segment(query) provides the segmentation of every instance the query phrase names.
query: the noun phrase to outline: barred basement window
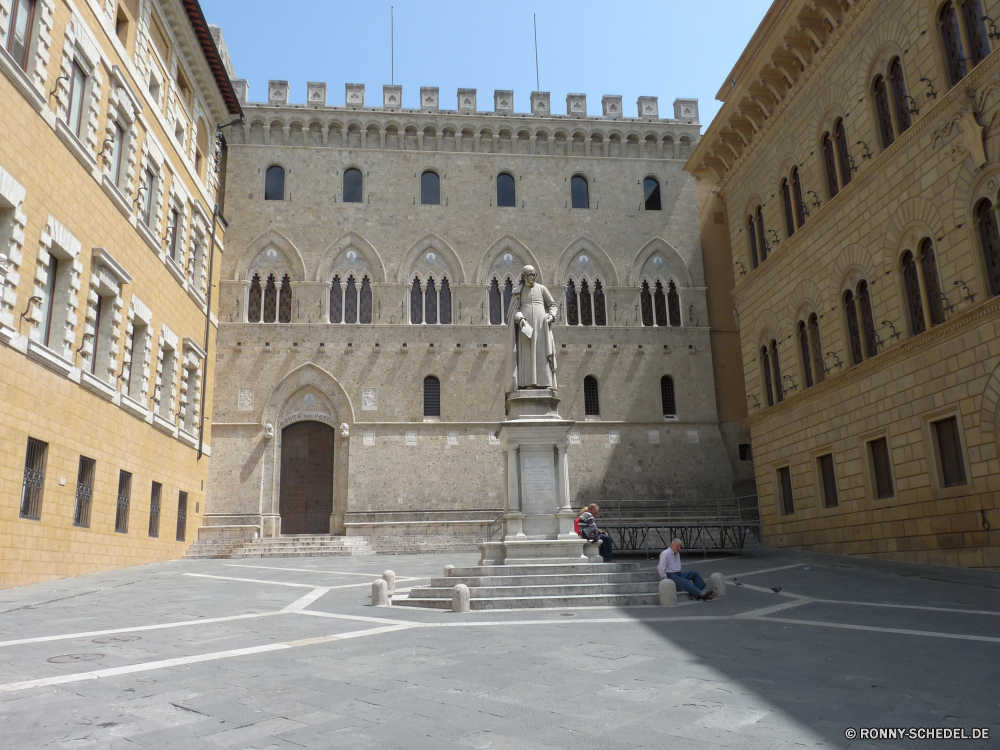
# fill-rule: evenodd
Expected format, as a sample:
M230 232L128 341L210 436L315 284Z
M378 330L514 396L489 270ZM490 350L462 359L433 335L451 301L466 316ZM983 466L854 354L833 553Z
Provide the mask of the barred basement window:
M966 484L966 478L959 426L955 416L931 424L935 436L940 479L942 487L946 488Z
M148 536L154 538L159 537L159 528L162 488L161 483L157 482L152 483L149 521L148 528Z
M778 478L778 487L779 493L780 511L782 515L790 515L795 513L790 471L790 467L782 467L777 470Z
M674 386L672 378L668 376L663 376L660 381L661 393L661 400L663 415L665 417L675 417L677 413Z
M976 206L976 221L979 232L980 248L983 256L990 295L992 297L1000 295L1000 232L994 207L990 200L984 199Z
M440 417L441 412L440 399L440 381L434 376L426 376L423 382L423 413L424 417Z
M270 166L266 171L265 178L264 201L284 201L285 197L285 170L280 166Z
M821 480L821 493L825 509L839 506L836 483L835 470L832 453L821 456L817 457L817 464Z
M44 442L30 437L27 443L19 518L39 521L42 501L48 444Z
M76 502L73 522L73 526L84 527L89 527L96 461L80 455L78 470L78 480L76 490Z
M132 475L130 472L121 469L119 479L116 508L115 532L128 534L128 529Z
M176 525L176 533L175 540L179 542L185 542L186 528L187 506L188 496L186 492L180 491L178 498L178 507Z
M598 384L597 379L593 376L589 375L584 378L584 394L585 416L600 416Z
M894 497L894 492L891 471L891 466L887 444L887 439L883 437L867 443L868 451L876 496L879 500Z

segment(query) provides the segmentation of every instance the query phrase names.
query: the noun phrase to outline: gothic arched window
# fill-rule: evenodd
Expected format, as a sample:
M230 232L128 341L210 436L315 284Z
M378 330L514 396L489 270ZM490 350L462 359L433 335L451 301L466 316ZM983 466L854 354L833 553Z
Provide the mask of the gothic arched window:
M501 325L503 321L502 301L499 286L498 279L495 277L491 280L488 294L489 306L489 321L491 325Z
M513 286L512 281L509 276L505 282L503 300L504 304L503 305L504 324L507 324L508 320L507 320L509 313L513 292Z
M349 168L344 171L343 182L343 202L348 203L359 203L363 202L363 179L361 171L356 168Z
M497 191L497 207L516 207L516 198L515 181L511 174L505 172L497 175L496 181Z
M757 246L756 230L753 215L747 218L748 241L751 254L751 263L752 269L756 269L759 264Z
M662 411L664 417L672 417L676 416L676 403L673 379L668 376L662 376L660 382Z
M436 376L426 376L423 382L423 413L424 417L440 417L441 413L441 395L440 382Z
M571 180L571 204L573 209L589 209L589 187L587 179L581 175L574 175Z
M607 318L606 303L602 285L600 280L595 280L594 291L594 312L595 324L598 326L607 326Z
M279 297L278 323L289 323L291 320L292 296L289 276L285 275L282 280Z
M833 141L829 133L824 133L821 144L829 197L832 198L839 192L839 184L837 172L835 149Z
M642 281L640 296L641 318L643 326L654 326L653 303L652 296L650 292L648 281Z
M858 285L857 290L857 296L861 311L861 322L863 327L864 339L867 350L867 357L875 357L878 353L878 341L869 286L867 281L862 280Z
M600 416L598 384L596 377L589 375L584 378L584 394L585 416Z
M656 280L653 298L655 317L655 322L657 326L664 326L668 325L668 321L666 305L666 299L664 293L662 281Z
M439 310L440 312L440 324L452 324L452 299L450 285L447 277L443 277L441 281Z
M585 279L581 281L580 294L580 321L582 325L589 326L593 324L593 311L592 300L588 283Z
M568 325L579 325L579 318L578 299L574 280L570 279L567 283L566 298L566 319Z
M994 207L990 200L984 198L976 207L976 221L979 232L980 246L984 261L990 297L1000 295L1000 232Z
M852 167L849 149L849 144L847 140L845 124L843 118L838 118L835 124L835 142L840 168L841 188L846 187L851 181L853 172Z
M274 323L276 319L277 305L277 289L275 276L270 274L267 281L264 292L263 315L263 322L268 323Z
M923 312L920 286L916 263L912 253L908 251L901 258L900 270L904 286L906 301L906 306L912 334L916 335L926 330L926 323Z
M810 348L808 327L804 321L800 321L798 325L798 335L804 382L806 388L812 387L814 383L813 376L812 357Z
M819 328L817 314L814 313L809 316L808 323L808 329L814 373L814 378L817 383L825 380L826 369Z
M257 323L261 321L262 298L262 292L261 279L260 275L255 273L250 287L247 304L247 318L249 323Z
M860 364L864 358L861 342L860 328L854 294L852 290L848 290L844 293L843 301L848 332L849 349L852 365Z
M358 319L358 310L357 287L355 278L352 274L348 279L346 288L344 310L344 322L350 324L356 323Z
M331 323L341 323L343 320L343 297L344 293L341 287L341 283L339 275L335 275L332 280L330 294L330 306L329 319Z
M983 16L983 12L980 0L962 0L962 17L970 47L970 56L973 67L977 66L990 52L987 30Z
M430 277L426 284L424 298L425 303L424 308L424 322L427 324L438 324L438 302L436 285L433 277Z
M421 204L426 205L440 205L440 178L438 174L431 170L425 170L421 176Z
M773 384L777 401L782 403L783 399L783 389L777 344L776 340L772 340L770 344L771 369L774 382Z
M792 193L797 223L797 228L801 228L805 222L805 208L798 166L792 168L790 175L790 180L792 187Z
M923 274L924 287L930 309L931 326L945 323L944 296L941 290L933 241L929 238L925 238L920 247L921 267Z
M423 321L423 296L420 283L419 278L415 277L411 288L410 299L410 324L421 324Z
M660 186L658 179L651 177L646 177L643 181L644 203L645 210L662 210L662 206Z
M882 148L886 149L894 143L895 137L889 103L889 99L884 78L878 74L872 85L873 100L875 106L878 130Z
M680 301L675 282L672 279L668 284L667 302L669 321L669 325L676 327L681 325L681 318Z
M900 135L911 126L911 117L910 108L900 57L895 57L890 63L888 70L888 75L896 118L897 131Z
M957 85L967 73L966 57L959 27L958 16L953 2L948 1L942 5L938 19L950 82L952 86Z
M359 298L359 322L363 324L371 324L373 321L373 301L371 285L367 275L363 277Z
M265 174L265 193L264 197L265 201L284 201L284 196L285 170L280 166L269 166Z
M788 179L786 178L781 181L781 188L784 213L786 224L786 231L789 238L794 234L795 230L794 209L792 203L792 198L790 185Z
M765 391L767 406L770 407L775 405L769 354L766 346L761 348L759 356L762 372L762 378L764 382Z
M758 205L756 213L756 222L758 243L758 247L760 251L760 262L763 263L767 256L768 250L768 245L765 232L765 227L763 218L762 207Z

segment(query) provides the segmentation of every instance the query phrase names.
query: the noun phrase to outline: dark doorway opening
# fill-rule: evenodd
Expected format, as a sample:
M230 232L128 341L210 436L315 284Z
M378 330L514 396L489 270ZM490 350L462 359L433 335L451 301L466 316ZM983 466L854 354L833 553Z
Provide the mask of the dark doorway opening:
M320 422L304 421L287 426L282 432L281 461L281 480L279 506L281 518L281 531L283 535L306 534L329 534L334 492L334 448L335 432L333 428Z

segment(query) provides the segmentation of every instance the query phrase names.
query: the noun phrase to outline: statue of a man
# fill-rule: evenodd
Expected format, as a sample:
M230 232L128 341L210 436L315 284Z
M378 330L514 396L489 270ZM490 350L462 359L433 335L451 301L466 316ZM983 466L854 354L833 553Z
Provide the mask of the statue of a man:
M519 389L545 388L556 390L556 363L555 346L551 328L558 310L554 299L546 287L536 282L536 270L527 264L522 270L521 279L514 289L507 317L509 330L508 335L507 364L508 382L505 392L510 393Z

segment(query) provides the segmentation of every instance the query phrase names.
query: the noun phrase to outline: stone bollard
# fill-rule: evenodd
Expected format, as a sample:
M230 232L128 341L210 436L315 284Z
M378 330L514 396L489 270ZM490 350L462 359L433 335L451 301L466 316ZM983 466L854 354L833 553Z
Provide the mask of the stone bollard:
M395 575L394 571L390 570L385 570L382 575L382 579L386 582L387 586L388 594L390 597L394 594L395 588Z
M464 584L458 584L453 588L452 599L452 611L455 612L465 613L470 612L470 594L468 586Z
M677 592L676 585L671 579L661 579L659 586L659 592L660 606L669 607L677 606Z
M385 580L381 579L376 579L372 585L372 606L387 606L390 604L387 585Z
M444 567L444 574L446 577L451 575L450 571L454 569L456 567L453 565L449 564Z
M716 572L711 574L709 587L713 594L714 598L726 598L726 583L723 574Z

